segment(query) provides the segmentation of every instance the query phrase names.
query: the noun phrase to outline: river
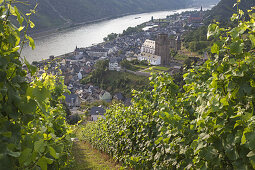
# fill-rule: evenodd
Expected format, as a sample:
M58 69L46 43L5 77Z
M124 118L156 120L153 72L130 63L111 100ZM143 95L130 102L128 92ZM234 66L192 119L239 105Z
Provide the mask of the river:
M103 38L107 36L108 34L113 33L121 33L129 27L133 27L142 23L146 22L150 20L153 15L154 19L164 18L168 15L172 15L176 13L180 13L186 11L199 10L196 8L190 8L186 9L182 9L169 11L164 11L144 13L140 14L130 15L118 18L85 25L61 31L42 37L35 38L35 46L37 47L33 51L29 46L25 46L22 52L22 56L26 56L26 59L30 62L35 61L39 61L43 59L48 59L50 55L58 56L66 53L71 52L77 47L87 47L99 43L103 42Z

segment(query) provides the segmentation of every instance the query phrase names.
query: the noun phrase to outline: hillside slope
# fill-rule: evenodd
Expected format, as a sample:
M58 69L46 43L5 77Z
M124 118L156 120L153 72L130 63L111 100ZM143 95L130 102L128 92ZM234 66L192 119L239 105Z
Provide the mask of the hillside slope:
M119 16L124 14L145 12L152 11L161 10L165 10L183 8L187 7L189 0L141 0L80 0L28 0L30 6L24 5L18 5L23 11L27 11L27 9L31 9L38 2L37 13L32 18L36 25L36 31L42 31L66 25L70 25L79 23L92 21L104 18L110 18Z
M221 0L209 13L209 18L211 19L215 19L221 22L224 22L224 20L228 20L232 15L234 13L237 11L237 8L232 6L236 3L236 0ZM239 8L245 11L249 9L253 6L255 6L255 0L242 0L240 4L239 3Z

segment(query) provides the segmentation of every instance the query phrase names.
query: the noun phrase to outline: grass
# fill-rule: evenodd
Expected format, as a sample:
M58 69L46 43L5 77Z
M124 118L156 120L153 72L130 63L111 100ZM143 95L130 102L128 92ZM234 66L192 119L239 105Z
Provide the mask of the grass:
M168 67L158 66L154 66L153 69L164 71L168 71L170 69Z
M134 71L138 71L143 70L149 67L149 66L140 65L136 65L132 64L131 67L130 69L129 67L129 70Z
M121 165L117 164L113 159L106 154L102 153L99 151L95 149L88 143L80 141L76 142L75 142L73 146L73 152L75 160L74 165L72 168L72 170L91 170L96 169L94 170L106 169L104 170L110 169L114 170L115 169L120 169L121 167Z
M74 158L74 161L71 167L65 170L102 170L100 169L109 170L122 169L120 164L116 163L110 156L95 149L88 143L83 141L82 132L83 134L82 130L84 125L79 125L79 126L75 128L74 132L79 140L79 141L74 142L72 150L72 154Z
M161 70L155 69L155 67L151 67L151 68L144 71L144 72L153 73L161 73L163 71Z
M168 67L158 66L153 66L149 68L143 71L143 72L154 73L159 73L164 72L169 70L169 68Z
M185 60L189 58L190 57L186 54L177 54L174 58L178 60L184 61Z

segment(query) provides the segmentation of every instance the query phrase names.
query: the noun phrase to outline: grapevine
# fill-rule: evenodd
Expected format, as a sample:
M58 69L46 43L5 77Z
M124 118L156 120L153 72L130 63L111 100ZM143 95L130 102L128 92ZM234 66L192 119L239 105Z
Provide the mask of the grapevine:
M113 156L116 160L120 161L125 165L137 169L255 169L255 118L254 114L255 94L255 17L254 8L247 11L249 17L244 19L244 12L240 10L231 17L231 21L238 24L233 28L220 28L218 23L211 24L208 28L208 38L214 36L217 41L211 48L212 57L203 64L199 66L195 66L191 69L183 76L185 83L183 87L184 93L173 81L170 75L165 73L160 75L154 75L150 78L152 90L145 90L139 93L135 90L131 106L116 105L109 109L106 114L106 119L101 119L94 123L89 123L84 129L84 138L95 147Z
M69 155L72 144L71 139L71 133L70 126L66 124L64 108L60 103L64 100L63 93L68 91L65 86L63 77L58 77L44 73L41 77L37 77L36 68L28 63L25 58L21 57L21 54L24 43L28 43L33 49L35 46L34 41L27 33L28 27L33 28L34 24L30 19L30 15L36 12L34 8L28 13L22 14L15 5L16 1L12 0L0 0L0 142L1 146L0 151L0 169L38 169L39 167L43 170L50 169L59 169L65 167L69 164ZM14 26L13 17L18 21ZM30 74L30 81L28 79Z

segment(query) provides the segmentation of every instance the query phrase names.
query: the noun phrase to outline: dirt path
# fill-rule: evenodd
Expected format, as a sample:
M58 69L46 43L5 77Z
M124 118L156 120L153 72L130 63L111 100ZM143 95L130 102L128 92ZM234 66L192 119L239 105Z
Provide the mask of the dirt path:
M75 160L74 167L72 167L72 170L102 170L100 169L108 170L106 169L112 170L116 170L121 168L121 166L115 162L106 154L102 153L99 151L91 147L91 145L87 143L81 141L77 141L74 143L73 150Z

